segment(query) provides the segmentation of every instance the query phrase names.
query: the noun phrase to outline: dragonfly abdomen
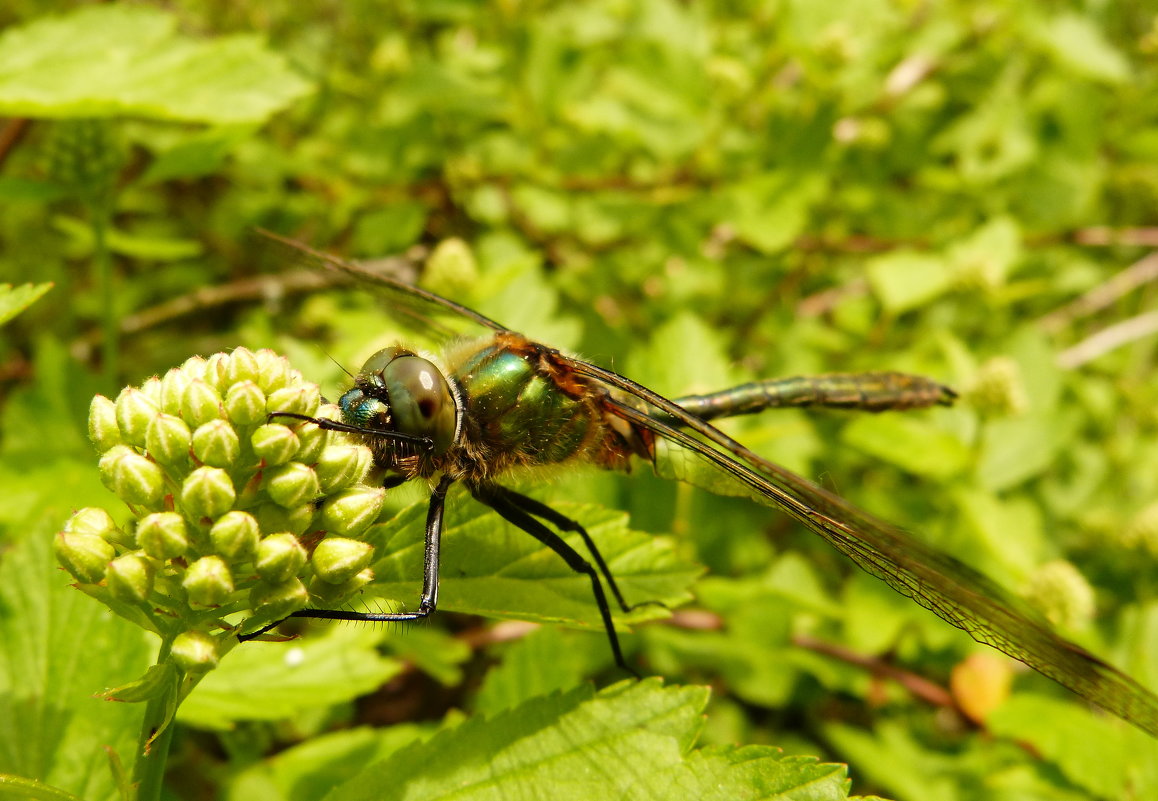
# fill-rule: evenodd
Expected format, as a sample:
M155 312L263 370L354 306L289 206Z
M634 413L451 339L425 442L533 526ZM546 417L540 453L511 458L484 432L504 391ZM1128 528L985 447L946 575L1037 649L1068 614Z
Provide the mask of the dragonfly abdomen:
M819 406L870 411L903 410L951 404L957 395L953 390L925 377L890 371L843 373L785 378L753 382L711 394L682 396L673 400L695 417L704 420L754 413L770 408Z

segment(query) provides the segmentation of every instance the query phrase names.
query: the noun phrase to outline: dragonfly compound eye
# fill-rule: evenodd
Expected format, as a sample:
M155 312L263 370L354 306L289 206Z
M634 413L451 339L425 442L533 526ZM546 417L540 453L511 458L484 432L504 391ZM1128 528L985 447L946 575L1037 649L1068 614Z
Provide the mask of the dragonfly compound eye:
M435 442L435 453L442 453L453 443L457 413L455 402L445 377L435 365L424 358L407 354L394 359L381 370L380 376L388 395L396 431L429 437Z

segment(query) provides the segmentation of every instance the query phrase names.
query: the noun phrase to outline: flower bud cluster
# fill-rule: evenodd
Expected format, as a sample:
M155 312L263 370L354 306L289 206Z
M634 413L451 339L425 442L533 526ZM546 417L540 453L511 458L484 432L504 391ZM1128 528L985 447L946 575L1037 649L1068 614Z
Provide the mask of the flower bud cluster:
M155 631L178 635L182 660L212 668L217 659L212 629L219 629L226 614L252 618L246 630L276 620L310 604L331 605L342 602L372 580L373 546L359 538L379 519L385 491L362 483L371 466L371 452L343 434L325 431L313 422L269 416L276 411L335 419L337 407L320 405L319 391L273 351L240 349L228 354L192 358L163 376L123 390L115 401L98 395L90 406L89 435L98 451L101 481L128 506L134 519L120 527L103 508L84 508L75 513L55 539L58 560L83 589L124 616Z

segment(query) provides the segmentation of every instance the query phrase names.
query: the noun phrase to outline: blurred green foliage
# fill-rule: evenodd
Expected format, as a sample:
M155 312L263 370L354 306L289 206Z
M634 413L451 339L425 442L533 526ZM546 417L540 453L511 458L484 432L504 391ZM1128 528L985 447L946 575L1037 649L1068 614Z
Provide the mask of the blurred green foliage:
M110 745L131 765L138 709L94 701L91 694L140 674L152 644L73 589L46 556L51 536L77 506L114 504L98 480L83 422L89 400L203 353L240 346L277 348L332 395L363 358L400 335L378 302L363 292L322 292L252 230L265 226L356 259L403 254L419 281L545 342L573 349L671 396L767 375L890 368L933 375L964 391L957 409L878 417L784 411L728 424L747 445L947 550L1052 610L1070 637L1158 689L1158 400L1153 247L1158 247L1158 18L1151 2L830 0L516 2L453 0L312 4L198 1L97 5L9 0L0 22L0 282L56 286L0 331L0 629L0 720L0 772L41 779L85 798L117 797L117 777L95 746ZM192 699L169 762L177 797L317 798L380 758L389 760L342 793L430 798L475 775L468 764L392 786L389 777L436 759L543 759L542 744L569 730L609 761L608 708L633 732L620 751L659 798L691 776L764 798L735 776L748 743L849 763L854 790L907 799L1146 798L1158 787L1158 745L1122 723L1097 717L1041 677L1016 674L1011 695L979 729L847 659L898 665L943 687L977 649L969 639L855 570L825 545L767 510L663 482L639 471L626 477L583 472L521 487L545 500L594 502L629 512L631 529L676 536L686 554L708 567L688 616L624 637L640 662L675 685L712 684L703 731L687 722L706 702L688 687L582 690L582 680L615 678L598 635L545 628L508 643L480 619L438 615L428 626L346 637L307 632L356 659L384 650L380 668L308 675L286 701L273 670L295 645L254 645L265 694L247 691L243 674ZM684 717L651 731L637 715L663 697ZM41 292L31 287L3 293L5 316ZM112 297L98 291L100 249L110 254ZM778 765L805 784L825 765ZM563 755L555 779L578 776L582 760ZM827 798L848 792L838 772L825 774ZM477 793L515 791L496 773ZM764 751L744 768L766 776ZM98 347L117 335L116 363Z

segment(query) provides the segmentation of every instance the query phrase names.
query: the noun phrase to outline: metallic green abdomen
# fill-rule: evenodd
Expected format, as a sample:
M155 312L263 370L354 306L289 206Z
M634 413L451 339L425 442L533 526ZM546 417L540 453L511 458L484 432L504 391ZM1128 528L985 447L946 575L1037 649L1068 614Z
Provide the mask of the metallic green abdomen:
M463 396L465 436L474 445L500 453L515 453L517 462L526 465L544 465L562 462L578 454L587 446L592 426L592 413L589 405L564 393L549 376L536 369L533 355L523 355L504 348L492 342L471 353L454 367L453 376Z

